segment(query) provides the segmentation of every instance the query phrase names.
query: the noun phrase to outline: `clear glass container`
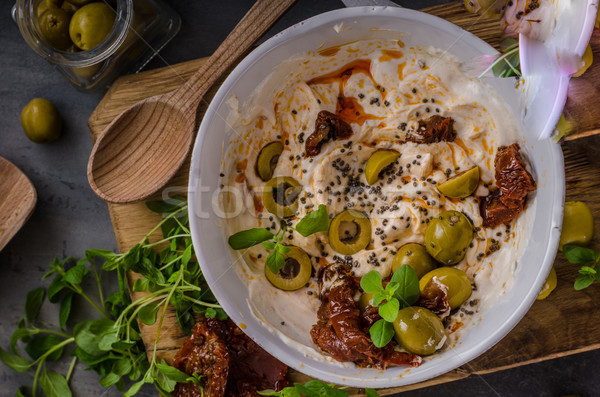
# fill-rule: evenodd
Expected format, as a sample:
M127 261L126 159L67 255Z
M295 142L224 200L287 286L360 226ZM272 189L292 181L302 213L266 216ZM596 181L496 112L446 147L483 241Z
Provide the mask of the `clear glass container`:
M179 31L182 19L162 0L121 0L105 1L117 14L111 31L101 43L87 51L76 50L75 46L67 50L59 50L50 45L41 34L37 16L37 5L47 0L17 0L12 10L12 16L26 42L36 53L49 62L71 83L79 89L85 91L106 89L120 75L141 70Z

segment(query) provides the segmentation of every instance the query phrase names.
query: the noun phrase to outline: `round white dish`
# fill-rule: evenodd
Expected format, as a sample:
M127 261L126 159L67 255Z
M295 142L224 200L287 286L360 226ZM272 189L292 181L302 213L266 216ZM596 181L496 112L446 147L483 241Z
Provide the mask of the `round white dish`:
M360 39L376 38L402 34L402 41L408 46L433 46L447 50L460 59L466 60L485 54L494 54L495 50L477 37L442 19L416 11L389 7L357 7L338 10L313 17L280 33L264 43L241 62L224 82L208 108L200 127L193 151L189 182L190 221L193 241L198 259L209 285L226 312L253 339L270 353L291 367L308 375L333 383L358 387L386 388L420 382L442 374L460 366L481 354L494 345L514 327L532 305L552 266L560 235L564 202L564 168L561 148L549 140L537 141L537 131L530 130L526 132L524 149L527 153L538 183L533 224L530 238L519 262L513 287L487 311L481 314L481 322L464 333L458 345L429 357L419 368L392 367L383 371L364 368L345 368L306 357L275 334L270 333L251 313L248 303L248 290L238 276L233 264L238 257L233 255L227 244L227 239L219 225L222 221L213 204L217 199L221 155L229 139L226 120L230 110L227 100L235 95L242 103L263 79L268 76L277 64L297 53L341 44ZM521 116L521 91L514 89L513 81L489 81L505 100L518 120Z

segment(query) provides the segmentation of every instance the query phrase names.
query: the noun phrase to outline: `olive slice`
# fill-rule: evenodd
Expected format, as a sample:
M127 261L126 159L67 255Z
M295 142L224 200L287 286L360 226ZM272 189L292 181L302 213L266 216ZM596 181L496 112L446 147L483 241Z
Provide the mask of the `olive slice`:
M467 171L456 176L438 185L439 192L448 197L453 198L464 198L469 196L476 190L479 183L480 175L480 170L478 166L475 166Z
M409 352L421 355L430 355L440 348L445 338L445 332L443 324L437 315L425 308L421 307L408 307L399 311L398 316L393 324L396 340L403 348Z
M452 265L458 263L463 259L470 244L473 238L473 226L467 217L458 211L444 211L436 217L432 218L425 231L425 246L430 255L439 262L444 265Z
M359 211L348 209L338 214L331 222L328 233L330 246L337 252L344 255L351 255L356 253L367 247L371 239L371 224L369 218L363 213Z
M415 243L409 243L404 245L399 249L394 257L392 264L392 272L394 272L403 265L406 264L414 269L419 279L420 278L430 271L436 268L436 264L423 245Z
M393 150L378 150L371 155L367 161L365 168L365 174L366 180L369 185L373 185L379 179L379 175L381 171L394 162L400 155L399 153Z
M269 180L265 185L263 192L263 202L267 210L271 213L280 217L287 217L292 216L296 213L298 206L297 200L302 189L301 184L293 178L289 177L277 177Z
M559 243L559 249L562 250L565 244L571 244L586 245L591 241L594 231L594 220L590 208L584 202L578 201L570 201L565 203L562 230Z
M459 307L471 296L472 290L471 284L466 273L456 268L450 267L441 267L431 271L422 277L419 282L420 290L423 291L428 282L435 276L442 283L448 287L448 298L451 309L455 309Z
M290 250L289 252L283 255L285 263L283 267L278 273L274 273L265 265L265 275L272 285L282 290L289 291L300 289L309 281L312 271L312 267L310 259L306 252L299 248L294 246L289 246Z
M263 181L267 181L271 179L279 158L283 150L283 145L280 141L276 141L268 144L263 147L258 155L257 160L255 166L255 170L257 174Z

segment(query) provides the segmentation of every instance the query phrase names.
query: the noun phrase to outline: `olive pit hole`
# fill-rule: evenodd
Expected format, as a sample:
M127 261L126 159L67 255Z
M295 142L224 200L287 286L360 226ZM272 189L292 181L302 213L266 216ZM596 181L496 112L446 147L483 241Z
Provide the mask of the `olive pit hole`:
M345 244L349 244L355 241L359 237L361 228L359 224L352 220L353 221L342 221L339 226L339 240Z
M288 183L282 183L273 188L273 197L276 203L282 206L286 207L294 203L297 199L300 193L300 189L296 186L294 186Z
M295 258L289 257L285 259L284 267L280 271L280 276L285 279L292 279L299 275L300 269L300 264Z

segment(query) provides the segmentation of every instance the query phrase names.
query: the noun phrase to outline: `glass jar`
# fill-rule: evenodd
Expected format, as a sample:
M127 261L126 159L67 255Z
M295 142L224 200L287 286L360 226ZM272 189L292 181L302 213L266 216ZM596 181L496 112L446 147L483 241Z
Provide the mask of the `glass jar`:
M99 44L87 51L82 51L73 46L66 50L59 50L50 45L41 33L38 21L37 12L38 5L46 0L17 0L12 10L12 17L17 24L24 39L35 52L50 63L77 88L84 91L106 89L120 75L141 70L179 31L181 24L180 16L161 0L121 0L105 1L116 14L114 25L104 40Z

